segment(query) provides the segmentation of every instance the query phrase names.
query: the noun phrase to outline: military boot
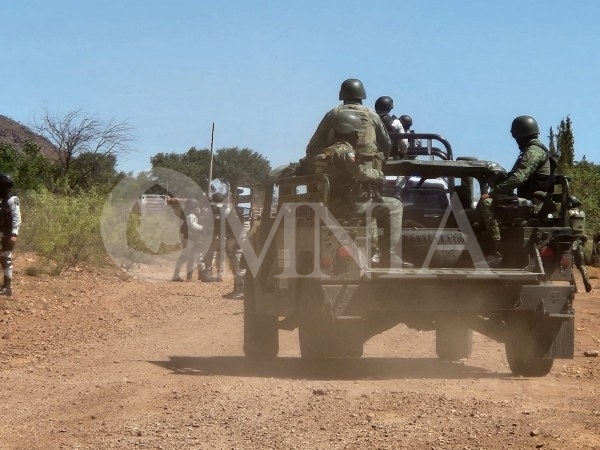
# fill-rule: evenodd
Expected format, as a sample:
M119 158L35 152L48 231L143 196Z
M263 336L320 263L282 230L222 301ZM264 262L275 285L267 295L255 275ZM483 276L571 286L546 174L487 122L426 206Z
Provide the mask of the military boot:
M5 276L4 279L4 285L0 290L0 295L9 296L13 295L12 294L11 285L11 279Z
M398 255L392 251L390 252L382 252L379 261L378 268L414 268L414 264L404 260Z
M494 268L499 268L501 264L503 258L503 254L499 251L500 245L501 240L492 240L491 242L489 254L485 256L485 261L489 268L493 269Z
M207 270L202 270L199 275L199 279L203 282L212 282L216 281L215 278L212 273L212 269L205 269Z
M236 284L234 280L234 290L232 294L232 299L237 300L243 300L244 298L244 279L245 278L236 276L237 283Z

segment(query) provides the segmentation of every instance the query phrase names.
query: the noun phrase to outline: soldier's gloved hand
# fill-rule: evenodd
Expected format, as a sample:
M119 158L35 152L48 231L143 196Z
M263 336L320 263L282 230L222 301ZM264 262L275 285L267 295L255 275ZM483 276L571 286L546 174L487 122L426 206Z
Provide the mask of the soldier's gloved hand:
M345 151L340 151L335 153L335 156L338 162L347 163L349 162L354 163L356 162L356 153L353 151L347 150L343 150Z
M334 163L339 167L347 170L352 172L356 164L356 152L348 150L343 151L339 151L334 154Z

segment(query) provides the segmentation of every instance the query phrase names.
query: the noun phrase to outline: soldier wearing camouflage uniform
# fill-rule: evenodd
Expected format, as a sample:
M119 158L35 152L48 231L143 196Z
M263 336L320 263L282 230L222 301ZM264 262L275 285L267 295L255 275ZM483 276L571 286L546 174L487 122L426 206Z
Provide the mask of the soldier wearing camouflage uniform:
M503 181L497 183L490 194L484 194L479 201L478 208L481 218L489 237L491 245L486 260L490 267L498 267L502 259L500 248L501 235L500 230L493 206L493 202L510 202L517 199L513 193L516 188L518 198L532 199L535 192L550 192L553 184L553 176L549 152L542 142L538 140L540 132L538 125L534 118L530 116L518 116L512 121L511 132L519 147L520 154L511 171Z
M233 291L223 295L223 298L229 299L240 300L244 300L244 283L246 270L245 266L242 262L243 254L240 243L247 240L247 235L251 225L249 216L244 217L243 208L238 206L229 211L226 224L226 251L229 262L229 267L234 277ZM240 220L242 227L238 233L235 232L230 222L230 217L235 215Z
M584 246L588 239L585 233L585 213L580 209L581 203L576 197L572 196L569 199L569 223L573 233L576 237L572 244L571 251L572 253L573 263L581 275L586 292L591 292L592 288L585 264L584 253ZM572 270L570 284L576 287L575 272L576 271Z
M402 205L397 199L381 196L379 192L382 186L384 177L382 167L389 154L391 144L390 139L380 118L374 111L362 105L362 100L366 98L366 93L361 80L351 79L342 82L339 97L343 104L334 108L325 115L309 143L306 151L308 164L312 173L328 173L331 181L331 199L329 207L334 217L345 218L365 216L368 211L383 231L383 235L379 241L379 248L381 252L380 265L384 267L411 267L412 265L402 260L394 251L399 240L402 226Z

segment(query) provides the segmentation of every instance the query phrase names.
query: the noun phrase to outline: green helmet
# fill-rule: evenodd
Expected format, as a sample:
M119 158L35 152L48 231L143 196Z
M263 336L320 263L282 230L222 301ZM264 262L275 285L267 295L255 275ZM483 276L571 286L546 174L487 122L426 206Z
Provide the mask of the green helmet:
M364 129L364 125L361 116L354 111L346 109L348 110L341 110L336 113L334 117L333 123L333 127L336 135L346 135L355 132L359 132Z
M540 135L539 127L535 119L531 116L523 115L515 118L512 123L511 130L512 137L516 140L520 140L528 137L532 137Z
M362 82L357 79L346 79L341 85L339 95L339 100L359 100L366 99L366 92Z
M389 114L390 112L393 108L393 100L391 97L387 96L381 96L376 100L375 105L375 109L378 114Z

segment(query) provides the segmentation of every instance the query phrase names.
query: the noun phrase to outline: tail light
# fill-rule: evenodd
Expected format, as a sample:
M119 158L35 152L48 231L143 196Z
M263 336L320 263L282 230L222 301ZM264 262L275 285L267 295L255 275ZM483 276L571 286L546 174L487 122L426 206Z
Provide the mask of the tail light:
M555 252L553 248L548 246L544 246L540 251L540 255L542 259L553 259L555 256Z
M334 265L334 261L332 256L330 253L326 253L321 256L321 268L325 270L329 269Z
M563 269L571 266L572 262L571 260L570 253L566 253L562 255L561 262L561 266Z
M351 247L346 245L341 245L337 250L337 256L338 258L349 259L353 257L353 251Z

